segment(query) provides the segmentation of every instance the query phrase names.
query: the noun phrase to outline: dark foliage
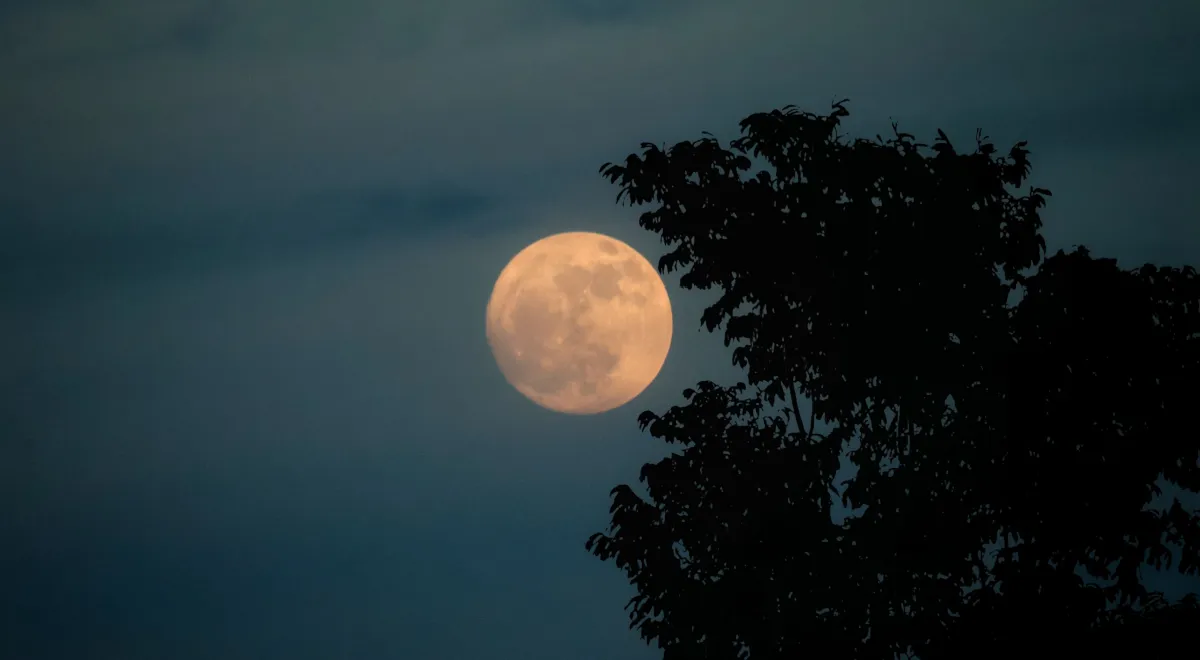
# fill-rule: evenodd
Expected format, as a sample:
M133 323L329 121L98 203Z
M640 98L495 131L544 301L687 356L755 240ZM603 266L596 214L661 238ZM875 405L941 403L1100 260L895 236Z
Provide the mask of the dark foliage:
M664 149L643 143L643 152L600 170L631 204L652 206L639 221L672 249L658 265L663 272L680 271L683 288L716 289L721 295L700 320L709 331L720 329L747 381L727 388L707 381L683 392L687 404L638 418L651 435L679 448L640 472L648 500L624 485L613 489L612 528L589 539L587 549L622 568L638 591L629 606L632 626L664 650L664 658L979 658L1050 649L1079 654L1181 657L1200 615L1194 598L1172 605L1142 586L1140 571L1147 565L1194 575L1200 568L1200 517L1176 501L1156 510L1157 482L1200 491L1199 439L1193 417L1200 374L1200 282L1194 270L1147 266L1131 271L1079 249L1045 258L1039 211L1050 191L1035 188L1018 195L1031 168L1024 142L1003 154L979 134L972 152L958 152L941 131L930 148L895 130L891 139L846 139L837 130L847 112L840 102L826 117L787 109L747 117L740 137L726 148L710 137ZM844 454L858 471L847 483L835 477ZM797 416L801 396L812 403L808 421ZM751 176L753 157L767 167Z

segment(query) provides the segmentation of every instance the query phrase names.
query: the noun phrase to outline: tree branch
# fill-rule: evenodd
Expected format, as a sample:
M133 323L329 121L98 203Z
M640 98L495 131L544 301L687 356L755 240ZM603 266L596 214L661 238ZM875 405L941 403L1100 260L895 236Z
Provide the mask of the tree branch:
M800 436L808 438L809 434L806 430L798 409L798 400L794 382L789 380L788 388L789 387L793 413L798 427Z

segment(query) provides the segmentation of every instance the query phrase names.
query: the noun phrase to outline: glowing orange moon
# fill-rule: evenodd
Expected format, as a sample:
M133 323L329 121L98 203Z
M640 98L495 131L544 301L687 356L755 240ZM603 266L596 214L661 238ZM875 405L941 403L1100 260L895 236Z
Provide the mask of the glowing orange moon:
M548 409L571 414L597 414L618 407L635 398L655 379L665 361L672 340L673 320L668 292L654 267L632 247L614 238L591 232L568 232L545 237L520 251L503 269L494 286L486 311L486 334L494 356L507 381L529 399Z

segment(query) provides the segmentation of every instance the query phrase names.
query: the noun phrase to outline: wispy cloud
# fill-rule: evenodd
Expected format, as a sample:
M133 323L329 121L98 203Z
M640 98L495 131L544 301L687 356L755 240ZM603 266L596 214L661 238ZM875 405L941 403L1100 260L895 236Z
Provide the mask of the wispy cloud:
M0 30L0 72L8 91L0 100L0 169L21 203L49 211L66 204L116 230L131 219L101 212L113 200L134 198L138 206L163 216L184 199L197 216L275 207L326 192L454 184L463 188L506 189L532 199L557 185L594 178L594 165L625 152L642 139L675 141L708 129L727 135L737 119L751 111L795 101L819 109L836 96L852 97L855 123L873 133L892 115L919 133L939 126L968 135L981 123L998 140L1032 138L1039 154L1038 132L1068 148L1189 130L1185 111L1195 106L1194 73L1175 64L1200 57L1200 48L1187 28L1200 20L1195 3L1157 3L1152 10L1132 12L1124 2L1097 2L1080 14L1070 2L1021 2L993 8L942 1L902 7L863 0L836 4L774 0L746 3L666 3L651 12L631 5L540 0L397 3L370 0L348 3L200 0L83 2L10 3Z
M1163 64L1200 49L1185 37L1198 11L1183 2L1134 15L1112 2L1096 3L1086 15L1069 14L1066 2L1009 4L1003 11L939 1L912 8L860 1L833 5L776 0L734 5L709 2L658 12L635 23L587 18L567 3L466 1L449 3L286 3L266 0L226 5L179 0L165 3L71 3L30 10L9 29L22 39L0 66L11 90L0 116L13 129L7 158L20 159L22 180L103 186L130 176L209 180L232 186L227 173L253 177L258 187L276 191L302 180L344 185L379 172L417 178L527 172L561 164L643 136L684 137L701 128L719 130L751 110L793 101L823 106L835 95L851 96L862 110L903 116L996 113L1069 102L1087 105L1114 94L1170 96L1190 87ZM156 55L120 56L129 44L161 44ZM198 39L207 49L183 47Z
M270 207L229 208L219 217L206 217L213 209L201 203L197 210L186 203L140 210L128 200L110 207L59 208L57 217L35 205L13 201L0 205L0 289L15 299L27 296L46 296L59 289L101 284L107 281L186 274L219 267L298 258L315 251L330 252L360 243L404 237L414 241L431 232L469 226L494 208L497 200L475 191L445 185L411 189L395 187L303 194Z

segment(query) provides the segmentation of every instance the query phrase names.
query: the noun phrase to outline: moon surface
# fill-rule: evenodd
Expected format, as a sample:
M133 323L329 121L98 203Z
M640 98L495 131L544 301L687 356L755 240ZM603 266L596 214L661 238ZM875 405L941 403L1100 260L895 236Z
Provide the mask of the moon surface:
M614 409L634 399L655 379L666 359L672 338L673 318L667 290L655 269L644 257L626 243L598 233L568 232L545 237L520 251L499 274L486 309L486 334L497 364L508 382L525 396L545 408L570 414L592 414Z

